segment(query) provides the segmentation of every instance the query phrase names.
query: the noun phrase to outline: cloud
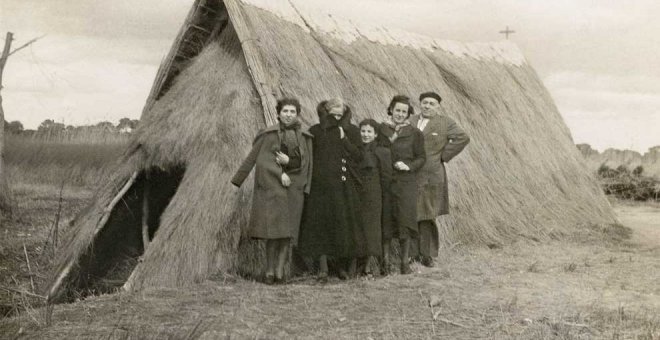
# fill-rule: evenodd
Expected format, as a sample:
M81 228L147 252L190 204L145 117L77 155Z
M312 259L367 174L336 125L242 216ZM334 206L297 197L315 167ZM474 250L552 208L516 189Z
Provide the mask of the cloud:
M621 75L599 74L594 74L582 72L559 72L548 76L544 80L545 84L550 88L571 88L628 93L660 93L660 77L656 77L647 75Z
M115 122L124 117L139 118L139 117L157 70L156 65L122 63L112 60L95 59L55 65L40 65L43 75L34 75L35 70L21 71L35 66L27 63L15 65L14 71L18 71L19 76L12 77L3 92L6 120L20 120L28 128L36 128L43 119L53 119L75 125L95 123L102 120L109 120Z
M579 72L562 72L545 77L544 81L571 131L576 142L584 142L602 150L608 147L629 148L642 152L655 145L660 145L660 135L656 132L660 124L660 79L652 76L621 76L594 74Z
M643 153L651 147L660 145L660 138L658 138L657 127L660 126L660 117L656 116L642 121L633 118L623 117L619 117L615 119L598 119L599 115L605 117L618 114L614 112L590 112L569 110L565 111L561 111L576 143L585 143L589 144L596 149L602 151L608 148L629 149Z
M145 87L142 91L130 93L99 92L91 93L69 93L63 94L51 93L38 95L33 92L10 92L10 96L3 103L5 110L5 119L9 121L18 120L22 122L26 128L35 129L44 119L50 119L70 125L84 125L93 124L106 120L110 121L116 124L122 117L139 118L149 89Z
M153 0L142 0L138 1L126 0L100 1L78 0L2 0L3 10L13 14L4 16L0 28L7 29L13 29L18 32L29 29L48 34L82 35L108 37L145 38L149 39L170 38L176 33L192 3L192 0L171 0L167 1Z
M334 0L291 0L319 7L354 21L408 30L441 39L471 41L490 41L504 38L498 32L507 25L517 31L512 37L543 78L577 141L589 143L601 149L609 146L631 147L643 152L648 146L660 144L656 131L660 117L660 38L660 2L653 0L555 0L469 0ZM3 95L8 119L19 119L33 128L47 117L76 124L94 123L103 119L114 121L124 116L138 117L159 63L167 52L194 0L125 0L103 1L75 0L0 0L2 15L0 31L15 31L17 45L42 34L48 34L45 38L11 58L5 71Z

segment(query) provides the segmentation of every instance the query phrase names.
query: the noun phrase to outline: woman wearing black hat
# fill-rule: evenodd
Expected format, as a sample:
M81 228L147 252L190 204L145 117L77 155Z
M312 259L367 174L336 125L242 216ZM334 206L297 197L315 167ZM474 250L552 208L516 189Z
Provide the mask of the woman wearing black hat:
M317 108L320 122L308 130L313 136L313 174L310 194L306 202L298 249L302 256L319 260L319 280L327 281L328 271L327 261L329 257L336 261L340 277L344 279L348 278L347 270L357 256L365 256L357 250L356 244L362 244L364 236L360 234L359 218L357 210L359 206L359 196L357 188L359 179L356 167L363 159L359 129L351 123L351 109L340 99L336 98L320 103Z
M384 252L384 258L387 258L392 238L398 238L401 248L401 274L410 274L409 257L410 237L415 237L418 231L416 211L417 191L417 172L425 164L424 138L420 130L410 125L408 119L415 112L407 96L398 95L393 97L386 112L391 117L380 126L380 135L386 138L390 145L394 170L394 174L391 186L393 223L391 228L384 228L383 232Z

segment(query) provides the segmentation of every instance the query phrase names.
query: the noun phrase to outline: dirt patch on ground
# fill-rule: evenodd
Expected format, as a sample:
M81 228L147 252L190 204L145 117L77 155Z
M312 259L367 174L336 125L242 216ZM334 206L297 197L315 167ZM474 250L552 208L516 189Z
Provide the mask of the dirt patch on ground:
M622 224L634 228L633 241L641 245L651 247L660 247L660 203L652 204L642 204L636 203L622 202L615 205L615 211Z
M269 286L233 277L220 277L187 289L156 289L137 294L118 294L96 297L75 303L55 306L52 311L45 308L27 309L20 316L0 321L0 334L23 339L70 339L74 338L139 339L294 338L432 338L465 339L483 338L514 339L660 339L660 250L655 236L660 230L660 208L648 205L618 205L616 209L622 224L632 229L632 238L626 239L629 232L623 227L596 226L582 230L564 240L547 243L522 242L494 249L482 248L460 248L443 251L436 268L429 269L415 265L414 275L347 281L332 280L323 286L310 277L299 278L286 286Z

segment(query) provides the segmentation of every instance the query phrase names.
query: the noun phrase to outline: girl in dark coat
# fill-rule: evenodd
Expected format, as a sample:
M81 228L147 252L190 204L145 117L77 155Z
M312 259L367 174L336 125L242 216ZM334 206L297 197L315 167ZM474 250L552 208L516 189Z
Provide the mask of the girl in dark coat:
M248 236L258 239L266 239L267 265L265 276L268 284L282 280L289 247L291 243L295 244L298 236L304 201L304 192L309 192L311 182L312 154L311 135L302 131L297 117L300 111L300 103L295 99L284 98L278 101L276 108L278 113L279 124L265 128L257 134L251 151L231 181L235 186L240 186L248 176L252 168L256 166L254 181L252 209L248 229Z
M417 184L416 179L417 173L425 162L424 140L422 132L409 124L408 119L413 112L409 97L398 95L391 100L387 113L392 117L381 125L380 133L386 142L390 142L394 172L391 188L392 196L393 229L383 231L384 242L388 244L384 249L389 249L389 244L392 238L398 237L401 248L401 274L407 274L412 273L408 263L409 257L410 237L417 237L418 229L416 212L417 194Z
M360 194L360 209L361 225L364 231L365 239L365 244L357 246L366 250L368 258L366 262L365 272L369 272L370 268L369 264L372 257L383 258L383 240L382 236L383 224L386 224L385 229L391 229L390 185L393 173L391 153L389 148L380 145L376 140L378 133L379 124L374 119L365 119L359 124L363 153L363 159L358 166L361 181ZM387 268L388 262L386 260L381 262L381 268ZM389 243L386 251L389 256Z
M350 123L351 111L340 98L321 102L317 107L320 123L311 127L309 131L313 136L313 146L314 162L311 191L305 205L303 221L301 228L299 250L301 255L313 258L319 258L320 270L319 278L323 281L327 280L327 256L338 259L341 277L347 277L345 269L351 259L360 255L356 250L356 246L363 237L360 233L357 210L359 206L359 198L357 190L358 182L356 167L362 160L362 155L359 129Z

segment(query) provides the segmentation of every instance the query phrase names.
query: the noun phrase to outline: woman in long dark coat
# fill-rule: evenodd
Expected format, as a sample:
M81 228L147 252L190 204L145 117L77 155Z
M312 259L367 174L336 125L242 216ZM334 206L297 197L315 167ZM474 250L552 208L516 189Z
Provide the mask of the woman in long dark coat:
M364 231L365 243L357 246L366 250L368 258L366 262L365 272L369 271L370 258L374 257L381 259L381 268L385 269L390 265L383 255L385 247L383 243L382 232L384 223L387 230L391 228L390 188L393 172L391 153L389 148L380 145L377 140L379 124L374 119L365 119L359 124L363 153L363 160L358 165L361 182L360 191L360 209L361 225ZM389 244L384 252L389 256Z
M311 135L303 131L297 118L300 111L300 103L295 99L286 98L278 101L277 108L279 123L261 130L255 138L252 149L230 182L240 187L249 174L252 168L256 166L254 181L252 209L248 229L248 235L253 238L266 240L267 260L265 282L269 284L283 280L284 267L287 257L290 244L296 244L303 210L304 193L309 193L311 183L312 151Z
M311 127L309 131L313 136L313 146L314 162L311 191L307 200L300 233L299 251L301 255L319 259L320 272L318 277L322 280L327 280L327 256L333 257L339 264L341 276L346 277L346 268L351 260L361 254L356 251L356 245L361 239L357 210L359 203L357 188L359 178L356 172L356 165L363 160L360 146L360 134L358 128L350 123L351 111L340 98L321 102L317 107L320 123Z
M392 238L398 237L401 248L401 274L410 274L409 259L410 237L416 238L418 233L417 216L417 172L421 169L425 162L424 138L422 132L409 124L408 120L413 111L409 97L398 95L393 97L387 111L390 118L381 125L380 134L385 137L384 141L389 141L392 155L394 174L391 187L392 201L393 228L383 231L384 243L388 243L387 249Z

